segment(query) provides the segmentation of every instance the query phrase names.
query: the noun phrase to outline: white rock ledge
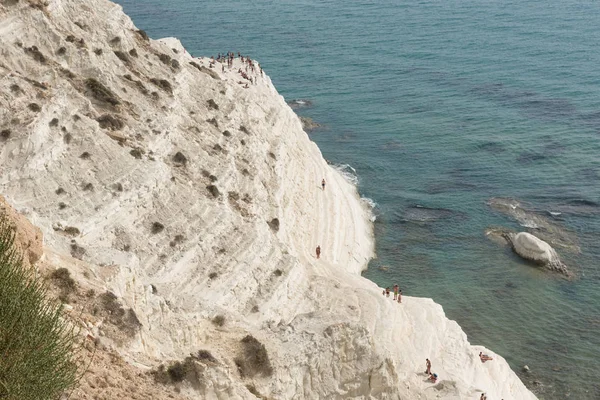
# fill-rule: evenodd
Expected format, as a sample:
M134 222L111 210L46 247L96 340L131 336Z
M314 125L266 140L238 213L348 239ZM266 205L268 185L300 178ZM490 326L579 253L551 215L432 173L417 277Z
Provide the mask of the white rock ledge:
M28 216L44 233L48 262L83 265L92 270L93 276L135 310L144 327L133 342L117 347L135 365L157 366L163 360L181 358L198 349L210 349L220 366L205 370L206 385L193 397L211 399L253 399L245 384L252 382L260 393L274 399L478 399L482 390L491 399L534 399L503 358L484 348L470 345L464 332L430 299L405 297L400 305L381 295L381 289L359 275L374 252L372 225L355 189L326 163L316 145L309 140L298 119L264 73L248 70L256 83L248 86L237 70L246 67L236 58L233 69L209 68L209 58L193 59L175 39L146 42L120 7L106 0L49 0L45 9L31 8L25 0L12 5L0 4L0 92L0 121L11 133L0 139L0 190L15 208L29 210ZM240 378L233 361L241 338L250 333L266 346L275 371L273 377ZM85 83L90 78L96 79L118 99L116 106L99 99ZM434 386L424 377L425 358L430 358L441 381ZM114 130L101 128L96 119L109 114L124 122ZM82 232L75 239L51 228L57 223L78 228ZM70 259L72 240L85 250L81 261ZM216 315L225 315L226 325L217 328L209 321ZM24 49L33 46L46 58L42 63ZM477 355L483 349L495 359L482 365ZM274 231L267 222L279 219L279 231ZM313 254L318 243L323 250L320 261ZM322 177L328 182L324 192L319 188ZM206 187L218 188L216 199ZM32 111L30 103L39 104L41 111ZM169 82L171 95L160 80ZM178 63L161 61L165 55ZM152 229L157 221L164 229Z

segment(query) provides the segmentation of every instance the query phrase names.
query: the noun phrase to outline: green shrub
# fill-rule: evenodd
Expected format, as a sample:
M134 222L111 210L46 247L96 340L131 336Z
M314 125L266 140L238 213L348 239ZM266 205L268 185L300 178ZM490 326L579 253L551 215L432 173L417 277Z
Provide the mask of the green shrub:
M46 288L40 279L30 270L23 267L21 255L17 253L13 245L15 236L14 232L5 217L0 217L0 294L0 355L0 398L8 400L34 400L57 399L61 394L75 385L77 376L77 367L74 361L74 344L76 336L72 329L62 317L61 307L48 299Z
M120 102L114 93L109 89L102 84L97 80L93 78L88 78L85 82L86 87L90 91L92 95L96 100L110 104L114 106L119 105Z
M273 369L269 359L268 354L264 345L251 335L248 335L241 340L242 346L242 354L235 358L234 361L242 377L253 377L257 375L270 376L273 374Z
M218 315L214 317L212 321L213 324L220 327L224 326L225 322L225 317L221 315Z

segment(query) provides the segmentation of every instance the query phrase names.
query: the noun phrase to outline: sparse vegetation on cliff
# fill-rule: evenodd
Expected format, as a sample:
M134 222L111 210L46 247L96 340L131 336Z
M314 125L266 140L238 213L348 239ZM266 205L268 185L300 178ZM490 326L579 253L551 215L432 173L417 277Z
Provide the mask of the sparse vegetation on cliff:
M10 400L25 400L56 399L64 392L75 385L77 376L77 367L73 359L75 334L68 324L62 317L61 306L49 300L46 296L46 288L41 280L34 275L32 271L23 266L22 259L13 246L15 234L6 218L0 215L0 293L0 355L0 398Z

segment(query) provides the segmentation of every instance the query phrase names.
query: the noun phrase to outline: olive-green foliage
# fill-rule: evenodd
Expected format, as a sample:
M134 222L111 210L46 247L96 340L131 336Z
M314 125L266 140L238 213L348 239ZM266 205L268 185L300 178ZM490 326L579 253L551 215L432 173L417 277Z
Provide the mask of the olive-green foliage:
M0 398L4 400L35 400L58 399L62 393L75 385L77 376L77 367L73 359L74 353L75 333L62 316L61 306L48 299L46 288L41 279L37 278L29 269L23 266L22 257L13 246L15 235L14 231L4 216L0 216L0 293Z

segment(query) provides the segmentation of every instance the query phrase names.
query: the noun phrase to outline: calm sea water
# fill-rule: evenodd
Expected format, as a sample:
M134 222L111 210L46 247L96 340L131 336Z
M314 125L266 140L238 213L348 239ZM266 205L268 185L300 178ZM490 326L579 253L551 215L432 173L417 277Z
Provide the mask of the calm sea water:
M176 35L193 55L204 56L232 50L258 59L286 99L311 99L313 107L297 111L326 126L311 135L331 162L352 165L357 171L361 194L376 201L377 258L364 275L383 286L398 282L406 295L432 297L463 327L472 343L483 344L503 355L528 386L544 399L600 399L600 267L600 48L600 4L594 1L550 0L542 2L471 0L422 1L260 0L118 0L137 25L154 38ZM541 271L514 256L510 250L485 238L485 228L496 226L525 231L516 220L491 209L486 203L493 197L512 197L525 203L529 209L575 239L582 252L558 251L579 276L572 282ZM525 363L532 369L530 375L519 372ZM563 212L555 219L547 212Z

